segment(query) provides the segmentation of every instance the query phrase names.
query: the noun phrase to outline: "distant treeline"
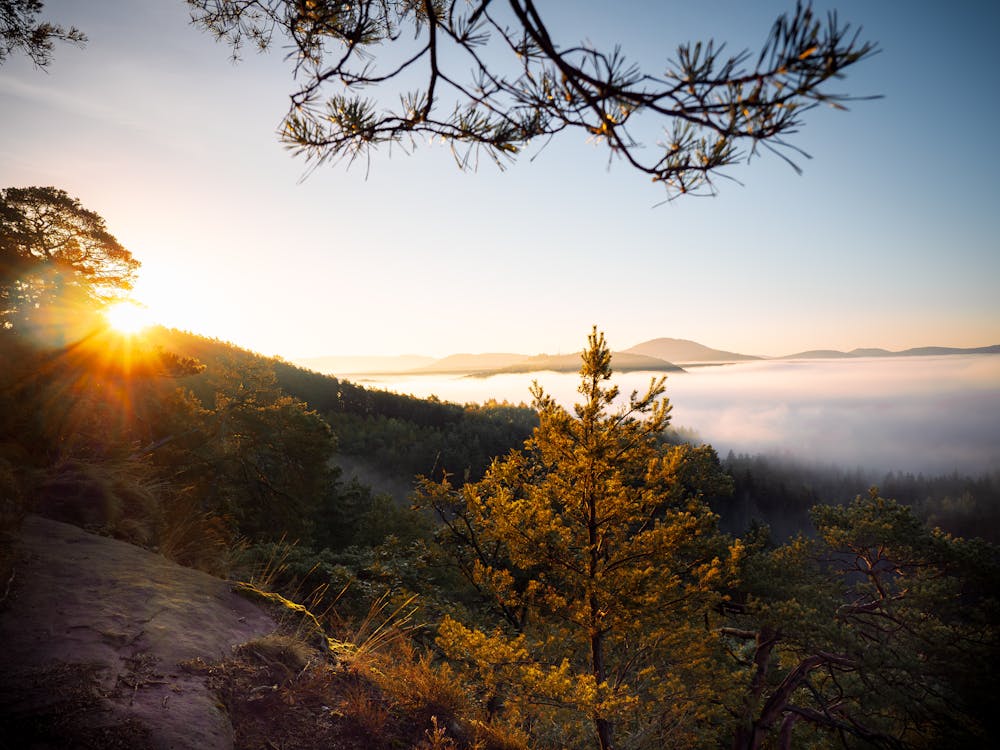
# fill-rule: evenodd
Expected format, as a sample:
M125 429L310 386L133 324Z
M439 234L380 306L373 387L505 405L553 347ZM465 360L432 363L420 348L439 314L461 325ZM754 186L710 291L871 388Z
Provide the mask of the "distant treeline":
M735 488L732 498L714 498L713 507L721 516L722 526L734 533L740 533L755 522L768 524L776 537L785 538L810 528L809 509L818 504L845 504L873 486L878 486L881 495L913 507L917 514L929 523L955 535L1000 541L1000 473L971 477L958 474L932 475L892 472L881 474L869 471L803 462L783 457L730 453L723 461L723 466L733 477Z

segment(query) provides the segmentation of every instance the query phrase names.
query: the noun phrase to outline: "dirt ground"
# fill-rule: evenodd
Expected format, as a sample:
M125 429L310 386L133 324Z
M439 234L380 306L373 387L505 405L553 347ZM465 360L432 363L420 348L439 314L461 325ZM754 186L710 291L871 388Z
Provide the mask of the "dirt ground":
M177 750L189 748L230 750L234 734L229 716L203 669L190 667L232 657L234 647L273 632L277 623L257 606L232 592L228 582L175 564L154 553L62 523L32 516L26 519L15 552L14 580L0 607L0 750L128 749Z

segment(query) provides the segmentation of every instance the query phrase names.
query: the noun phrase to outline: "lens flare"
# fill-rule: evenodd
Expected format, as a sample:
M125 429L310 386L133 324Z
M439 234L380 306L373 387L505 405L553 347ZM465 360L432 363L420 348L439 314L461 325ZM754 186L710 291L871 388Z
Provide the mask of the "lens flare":
M144 306L132 301L123 301L110 306L103 312L109 324L114 330L124 334L134 335L139 333L153 324L149 310Z

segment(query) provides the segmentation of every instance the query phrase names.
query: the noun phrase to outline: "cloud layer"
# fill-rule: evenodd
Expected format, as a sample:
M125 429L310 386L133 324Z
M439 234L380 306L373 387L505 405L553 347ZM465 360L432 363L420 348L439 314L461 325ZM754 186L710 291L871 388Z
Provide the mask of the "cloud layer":
M1000 355L979 355L885 359L769 361L699 368L669 378L667 384L675 425L691 428L723 454L730 450L748 453L781 453L805 460L886 471L981 473L1000 470ZM529 400L528 388L533 377L566 406L577 400L575 376L550 373L507 375L484 379L427 377L370 382L397 391L461 402L498 398L516 402ZM632 373L615 376L623 394L648 387L650 374Z

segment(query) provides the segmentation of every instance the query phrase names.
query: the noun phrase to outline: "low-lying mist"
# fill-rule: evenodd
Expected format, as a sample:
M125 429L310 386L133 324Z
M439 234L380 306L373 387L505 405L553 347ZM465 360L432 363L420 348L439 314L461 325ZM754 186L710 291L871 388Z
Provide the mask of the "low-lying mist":
M761 362L723 368L707 368L671 380L675 422L691 426L722 451L787 453L798 458L867 468L932 473L980 473L1000 468L1000 357L987 355L886 360Z
M970 355L881 359L765 361L692 368L667 380L667 393L673 405L673 426L690 428L724 455L731 449L739 453L777 453L801 460L883 471L978 474L1000 470L1000 355ZM485 378L426 376L398 378L388 376L360 383L424 397L432 395L454 402L481 402L492 398L514 402L528 401L530 381L537 380L560 402L568 406L578 399L576 375L543 372L525 375L501 375ZM627 373L614 376L624 394L649 387L650 373Z

